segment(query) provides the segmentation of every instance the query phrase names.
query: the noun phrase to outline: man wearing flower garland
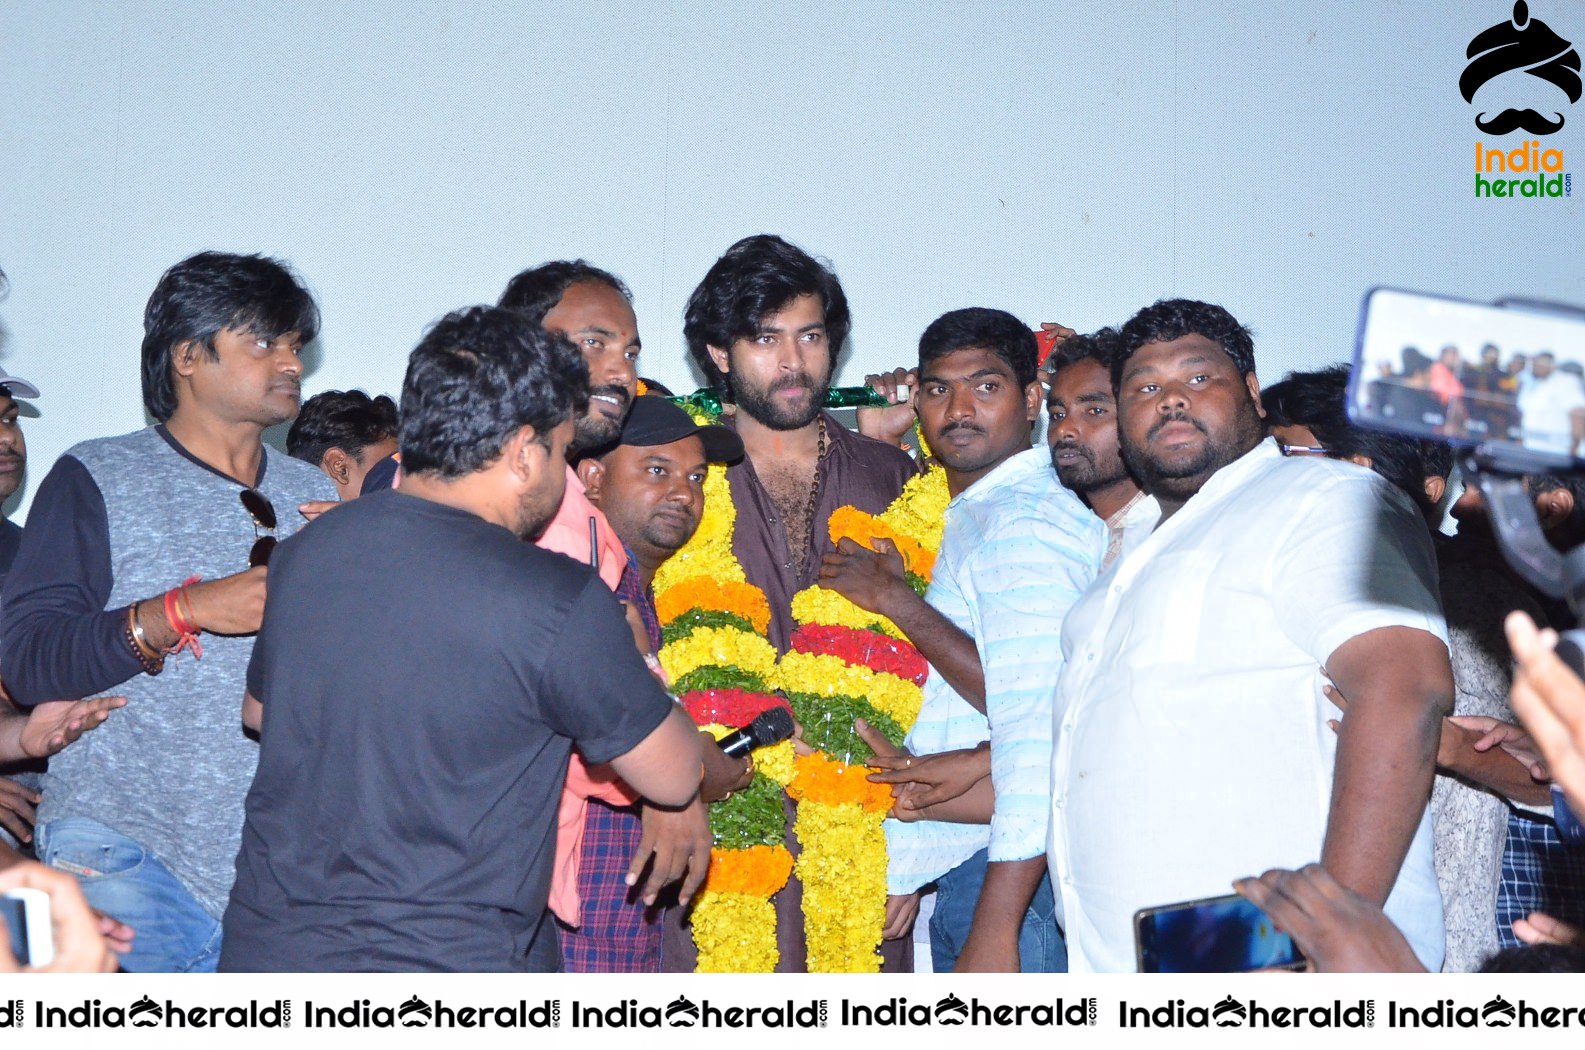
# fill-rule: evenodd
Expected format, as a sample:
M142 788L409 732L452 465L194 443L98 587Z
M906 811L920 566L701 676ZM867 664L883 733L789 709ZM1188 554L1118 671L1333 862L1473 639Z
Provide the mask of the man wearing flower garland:
M1030 448L1030 429L1040 410L1035 336L1018 318L999 310L969 309L950 312L933 322L920 339L918 413L924 437L944 467L950 494L945 533L927 595L922 599L907 585L901 559L883 543L879 554L846 540L824 561L822 584L897 624L933 665L922 709L905 745L912 754L984 770L984 746L989 742L989 776L955 799L920 806L914 785L900 785L888 831L889 936L905 936L921 887L935 883L938 903L931 924L932 959L937 970L1055 972L1065 969L1065 955L1045 863L1051 747L1051 700L1063 665L1056 638L1066 612L1097 574L1105 540L1105 526L1055 477L1048 450Z
M851 433L822 408L851 324L846 297L834 272L804 251L775 235L754 235L735 243L711 268L691 296L685 311L685 334L694 362L724 399L737 405L732 424L746 448L744 459L726 472L737 517L731 546L750 583L764 591L772 613L768 636L779 651L786 651L795 625L791 613L792 595L816 582L823 556L834 549L826 527L832 512L846 505L879 514L895 500L918 467L900 448ZM799 883L795 879L777 898L780 970L804 970L806 955ZM907 402L886 411L910 412Z

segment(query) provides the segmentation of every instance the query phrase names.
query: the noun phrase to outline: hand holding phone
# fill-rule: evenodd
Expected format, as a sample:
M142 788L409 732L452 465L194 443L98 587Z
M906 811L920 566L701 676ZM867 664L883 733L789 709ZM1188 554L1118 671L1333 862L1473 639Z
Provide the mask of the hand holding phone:
M0 942L0 973L25 971L52 972L115 972L120 964L100 931L100 919L89 906L75 877L35 862L22 861L0 870L0 914L4 915L10 936ZM17 944L18 930L25 938L25 944ZM19 947L28 955L25 959L16 952Z
M54 959L53 937L50 922L50 902L48 894L41 890L29 888L19 888L0 895L0 920L4 921L8 934L11 955L23 966L47 967Z
M1170 973L1229 973L1271 969L1300 969L1306 962L1290 935L1281 931L1257 905L1236 894L1142 909L1135 914L1137 960L1139 972Z

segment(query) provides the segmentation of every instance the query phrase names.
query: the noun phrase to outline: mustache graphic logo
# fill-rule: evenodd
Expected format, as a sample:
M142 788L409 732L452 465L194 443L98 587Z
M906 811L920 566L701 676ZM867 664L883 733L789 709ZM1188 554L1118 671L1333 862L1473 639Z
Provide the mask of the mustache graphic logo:
M1478 115L1475 121L1479 129L1488 134L1504 135L1517 130L1522 130L1538 135L1546 135L1554 133L1564 127L1565 119L1561 113L1555 113L1555 120L1550 120L1532 108L1520 109L1506 109L1487 120L1485 112Z
M1571 103L1579 101L1585 89L1581 76L1581 56L1571 43L1559 35L1540 19L1532 18L1525 0L1515 0L1511 19L1482 31L1469 44L1465 55L1470 60L1459 79L1460 91L1466 102L1473 102L1476 92L1489 81L1508 73L1521 72L1549 83L1564 91ZM1560 112L1552 121L1536 110L1508 108L1489 118L1483 112L1476 119L1477 127L1487 134L1499 135L1522 129L1536 135L1553 134L1564 126L1564 118Z

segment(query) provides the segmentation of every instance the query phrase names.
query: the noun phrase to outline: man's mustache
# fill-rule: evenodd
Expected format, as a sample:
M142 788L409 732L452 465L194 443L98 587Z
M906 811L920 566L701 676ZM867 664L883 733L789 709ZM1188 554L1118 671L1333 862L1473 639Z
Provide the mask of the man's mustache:
M1565 118L1560 112L1555 114L1555 122L1547 119L1544 115L1533 109L1515 109L1509 108L1488 119L1483 112L1476 119L1477 128L1488 134L1503 135L1521 129L1533 134L1544 135L1555 133L1564 126Z
M631 398L628 390L623 386L614 384L591 388L590 393L591 398L595 396L608 396L618 399L624 411L628 408Z
M1191 425L1208 437L1209 435L1207 428L1199 421L1182 412L1177 412L1162 418L1150 428L1146 435L1147 441L1154 438L1166 425L1176 422L1184 422Z
M804 374L795 374L773 381L767 391L768 396L789 389L802 388L812 391L816 388L811 376Z
M1086 447L1073 442L1059 442L1052 446L1052 453L1054 458L1064 452L1074 452L1093 463L1094 459L1093 453Z
M944 437L960 430L964 430L983 435L985 432L984 428L965 420L951 423L943 428L941 434Z

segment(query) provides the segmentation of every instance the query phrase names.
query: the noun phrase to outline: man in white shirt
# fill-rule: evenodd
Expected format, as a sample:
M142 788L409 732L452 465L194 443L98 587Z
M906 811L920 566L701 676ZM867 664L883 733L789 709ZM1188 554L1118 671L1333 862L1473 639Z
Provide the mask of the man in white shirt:
M1571 455L1585 436L1585 386L1578 376L1556 369L1554 354L1543 350L1532 359L1530 383L1521 385L1518 399L1524 443L1532 448Z
M1125 326L1113 371L1123 455L1136 479L1161 505L1161 524L1106 571L1069 614L1062 635L1067 668L1059 690L1049 859L1074 972L1134 969L1133 914L1141 908L1230 893L1234 878L1318 861L1341 883L1385 907L1430 970L1442 961L1442 926L1425 813L1442 715L1450 708L1452 684L1429 535L1407 498L1367 470L1323 458L1284 458L1264 434L1250 334L1220 306L1172 299L1143 310ZM1320 690L1328 676L1347 697L1362 696L1335 737L1326 722L1337 714Z
M921 808L911 807L906 784L888 822L888 936L904 935L912 917L896 921L923 885L937 883L937 903L931 923L932 959L937 971L1052 972L1066 968L1044 856L1048 830L1053 695L1062 666L1057 634L1068 609L1097 574L1106 534L1101 521L1056 480L1047 450L1030 448L1031 425L1039 411L1035 337L1017 318L1000 310L969 309L950 312L932 323L921 338L917 408L923 434L946 470L949 494L945 533L925 600L904 582L900 558L873 554L846 540L823 562L820 583L895 621L932 664L923 706L907 741L911 764L984 760L983 743L990 741L989 774L963 795Z

